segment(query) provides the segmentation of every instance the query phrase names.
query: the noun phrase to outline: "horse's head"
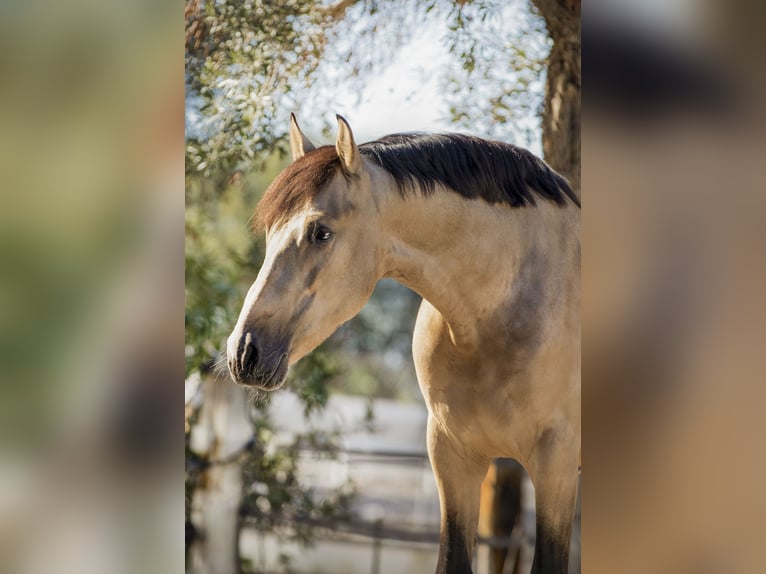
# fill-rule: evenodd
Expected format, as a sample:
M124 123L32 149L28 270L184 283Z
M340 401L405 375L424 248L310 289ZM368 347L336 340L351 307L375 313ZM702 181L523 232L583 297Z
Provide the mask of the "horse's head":
M239 384L272 390L282 385L289 365L306 355L361 309L369 297L380 275L381 247L378 241L376 207L371 190L371 177L345 120L338 116L339 129L335 147L328 146L316 149L302 133L293 116L290 131L293 162L272 183L259 204L256 216L266 229L266 252L263 264L245 299L239 318L227 344L228 365L232 378Z

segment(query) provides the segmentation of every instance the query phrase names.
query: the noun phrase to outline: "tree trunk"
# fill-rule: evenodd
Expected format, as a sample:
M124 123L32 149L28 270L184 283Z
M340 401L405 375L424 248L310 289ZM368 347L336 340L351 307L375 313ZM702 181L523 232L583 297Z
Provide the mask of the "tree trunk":
M531 0L545 21L546 26L553 43L548 59L545 99L542 123L544 159L555 169L569 180L576 194L580 197L580 163L581 157L580 134L581 71L580 0Z

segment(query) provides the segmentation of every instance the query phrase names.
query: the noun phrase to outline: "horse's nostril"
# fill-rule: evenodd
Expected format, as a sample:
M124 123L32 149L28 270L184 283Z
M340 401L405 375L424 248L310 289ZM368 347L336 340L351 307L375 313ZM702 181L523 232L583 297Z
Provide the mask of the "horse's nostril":
M252 334L248 332L245 335L241 344L241 349L239 363L240 373L245 376L252 374L258 362L258 351Z

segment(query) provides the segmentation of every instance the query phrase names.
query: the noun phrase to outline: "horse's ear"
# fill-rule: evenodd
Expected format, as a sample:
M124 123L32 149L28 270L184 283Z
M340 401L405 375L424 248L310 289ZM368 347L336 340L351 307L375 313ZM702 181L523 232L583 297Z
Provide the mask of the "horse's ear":
M297 160L308 152L314 150L315 147L312 143L301 131L294 113L291 113L290 126L290 143L293 161Z
M354 140L352 131L347 122L342 116L336 115L338 122L338 133L336 141L336 150L341 160L341 164L344 172L350 175L357 174L361 170L362 164L362 160L360 152Z

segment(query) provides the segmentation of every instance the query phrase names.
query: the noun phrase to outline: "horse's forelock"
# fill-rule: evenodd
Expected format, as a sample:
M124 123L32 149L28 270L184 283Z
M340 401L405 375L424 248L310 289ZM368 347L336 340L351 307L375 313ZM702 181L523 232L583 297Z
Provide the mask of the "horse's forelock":
M255 212L254 223L256 230L270 229L283 223L307 205L327 185L334 175L340 171L340 161L334 146L323 146L308 153L294 162L279 174L266 190Z

